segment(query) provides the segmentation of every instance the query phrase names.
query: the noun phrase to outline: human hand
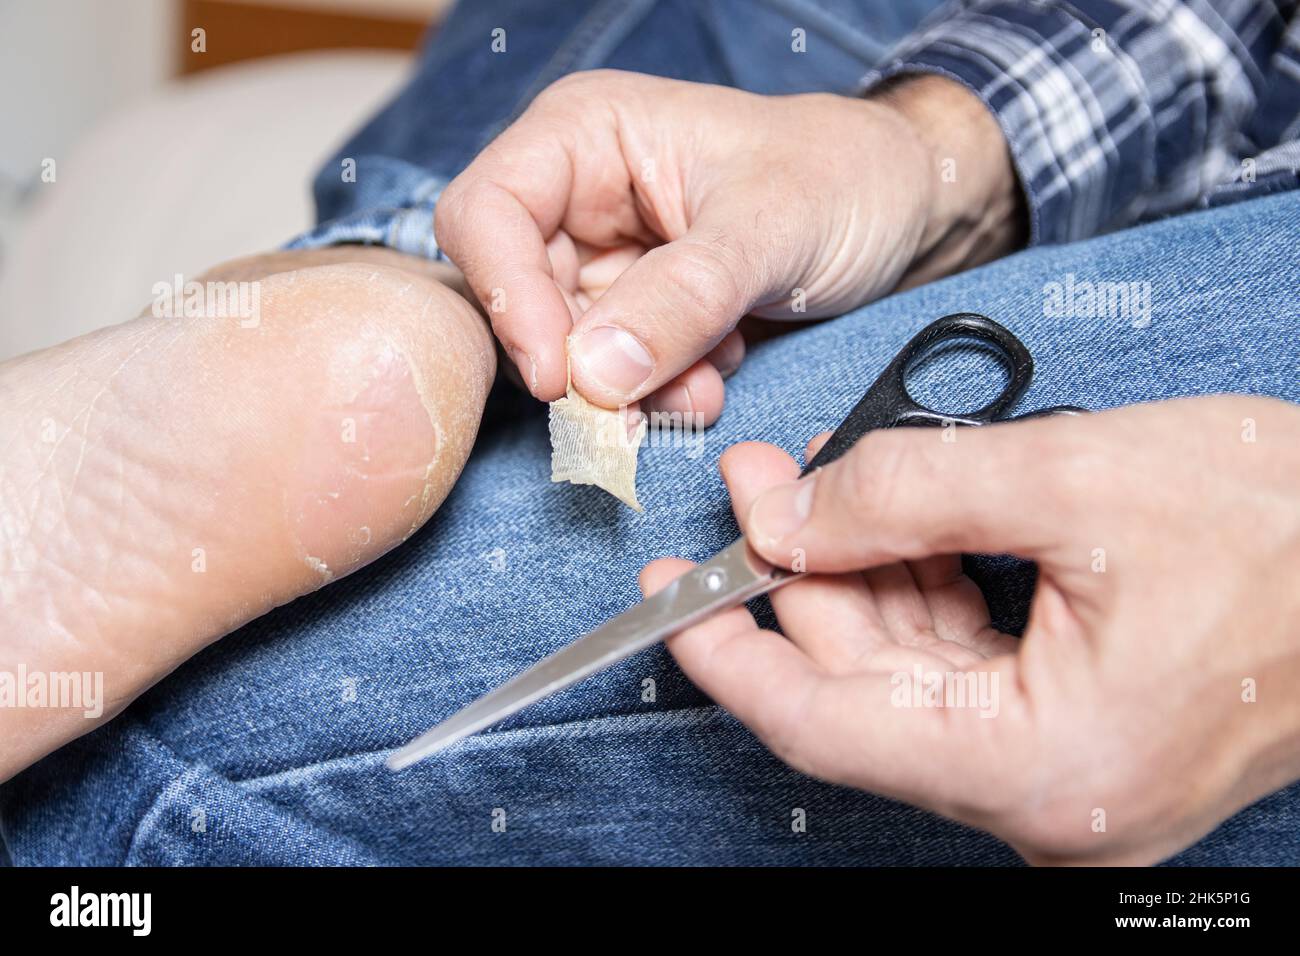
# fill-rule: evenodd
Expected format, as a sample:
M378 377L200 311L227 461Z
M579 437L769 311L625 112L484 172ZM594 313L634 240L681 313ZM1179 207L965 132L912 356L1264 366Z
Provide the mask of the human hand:
M552 85L445 190L436 208L436 234L489 315L497 336L536 398L554 401L566 388L566 339L572 335L572 383L591 401L611 408L646 398L645 410L693 412L709 424L723 408L723 377L739 364L745 351L735 323L750 310L764 317L805 318L838 315L897 287L942 275L1007 252L1020 241L1019 192L1001 131L981 103L957 83L931 76L909 80L871 100L826 94L764 97L727 88L611 71L574 74ZM947 162L958 172L950 183L940 174Z
M733 609L671 639L667 645L689 677L750 727L781 759L814 776L899 798L994 833L1032 862L1152 863L1190 844L1238 809L1300 777L1300 487L1300 408L1269 399L1220 396L1136 406L1077 418L1038 420L958 431L952 443L930 428L869 433L848 455L798 482L796 462L768 444L739 444L723 454L722 469L747 540L766 558L787 567L803 559L810 574L771 595L786 638L758 628L745 608ZM1038 561L1039 576L1029 624L1022 640L993 631L981 593L961 571L959 552L1010 552ZM642 587L651 594L686 569L688 563L668 558L643 570ZM941 707L922 696L926 686L971 692Z
M0 373L0 675L25 702L0 706L0 780L111 718L142 692L203 647L255 617L362 567L412 535L443 501L468 456L495 368L491 336L470 303L435 280L425 263L385 249L347 248L274 253L230 262L196 279L202 284L248 282L248 315L150 314L1 364ZM76 701L33 697L20 677L70 687Z

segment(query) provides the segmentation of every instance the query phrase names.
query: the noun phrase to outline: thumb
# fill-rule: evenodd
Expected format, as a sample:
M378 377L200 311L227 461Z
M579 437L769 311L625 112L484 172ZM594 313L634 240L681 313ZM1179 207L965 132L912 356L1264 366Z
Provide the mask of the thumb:
M1087 504L1074 494L1080 483L1069 476L1072 444L1081 420L1061 417L955 430L911 427L871 432L838 460L797 481L770 488L754 502L743 525L751 545L770 561L788 567L801 558L809 572L842 572L934 555L967 552L1013 554L1049 563L1086 520Z
M574 386L590 400L610 408L637 400L676 377L710 352L768 290L758 254L751 254L751 242L737 237L729 216L701 217L683 237L651 250L631 265L574 326L569 349Z

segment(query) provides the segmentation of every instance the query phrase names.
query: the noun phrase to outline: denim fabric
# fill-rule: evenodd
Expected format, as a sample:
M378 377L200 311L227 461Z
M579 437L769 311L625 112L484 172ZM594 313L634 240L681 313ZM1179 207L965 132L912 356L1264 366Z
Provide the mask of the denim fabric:
M1019 410L1071 402L1097 409L1163 397L1228 391L1300 399L1295 335L1300 309L1296 272L1275 267L1300 249L1300 194L1290 193L1187 215L1079 244L1038 248L757 345L729 384L727 408L697 457L664 444L642 451L643 515L590 488L550 484L545 410L524 396L502 392L455 491L423 531L375 565L255 622L196 657L107 726L54 754L0 789L0 816L8 851L17 863L796 863L800 864L1007 863L1016 857L995 839L884 799L811 781L781 766L733 719L708 704L656 647L396 776L382 766L392 748L638 599L636 571L662 554L703 558L737 533L715 463L732 442L760 437L792 450L839 419L904 340L935 316L970 308L1001 319L1037 357L1038 373ZM1300 786L1293 786L1245 810L1175 860L1180 863L1295 863L1300 861ZM1151 282L1151 324L1136 328L1127 317L1054 319L1044 317L1044 288L1073 274L1077 281ZM1005 560L977 563L996 617L1005 628L1021 626L1031 576ZM959 354L927 371L925 390L970 405L981 387L967 378L975 358ZM791 832L796 807L807 812L808 832ZM645 679L655 681L655 700L642 700ZM505 811L505 833L491 828L497 810Z

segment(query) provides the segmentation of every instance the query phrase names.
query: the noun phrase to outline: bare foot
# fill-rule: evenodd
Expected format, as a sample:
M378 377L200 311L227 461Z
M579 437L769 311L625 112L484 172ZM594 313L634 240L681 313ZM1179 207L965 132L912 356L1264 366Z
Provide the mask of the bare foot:
M494 370L493 342L483 320L465 300L435 280L421 264L402 269L403 256L383 250L358 249L252 257L217 269L208 277L255 282L257 313L225 318L147 316L0 365L0 649L0 705L6 676L21 695L16 676L102 673L102 707L0 706L0 780L106 720L203 646L267 611L365 565L412 535L443 502L470 452Z

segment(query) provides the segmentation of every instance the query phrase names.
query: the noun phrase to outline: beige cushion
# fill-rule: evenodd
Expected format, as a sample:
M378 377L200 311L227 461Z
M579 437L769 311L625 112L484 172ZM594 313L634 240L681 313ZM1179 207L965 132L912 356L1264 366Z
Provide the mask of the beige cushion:
M411 57L383 52L344 52L295 55L222 68L167 85L164 91L114 115L57 164L57 182L40 186L36 200L0 270L0 359L36 349L133 316L150 301L152 286L181 273L187 278L220 261L275 247L312 223L310 183L320 163L401 85Z

